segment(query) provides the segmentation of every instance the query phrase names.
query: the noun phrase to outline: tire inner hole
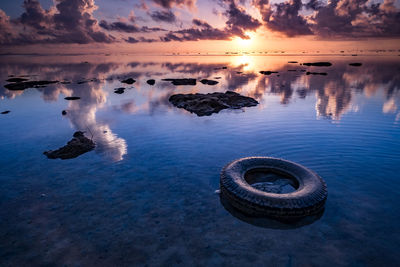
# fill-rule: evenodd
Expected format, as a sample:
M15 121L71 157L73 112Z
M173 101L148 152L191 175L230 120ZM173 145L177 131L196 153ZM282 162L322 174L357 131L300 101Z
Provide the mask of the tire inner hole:
M281 194L290 193L295 191L299 188L299 184L296 178L289 174L276 169L260 168L256 168L250 170L245 173L244 178L248 184L257 189L266 192L270 193Z

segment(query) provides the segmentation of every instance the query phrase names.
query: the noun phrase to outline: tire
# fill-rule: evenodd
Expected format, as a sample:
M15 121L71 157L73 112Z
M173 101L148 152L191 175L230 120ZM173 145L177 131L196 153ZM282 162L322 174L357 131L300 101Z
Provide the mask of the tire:
M220 182L221 196L226 198L231 205L240 211L248 215L255 216L265 216L280 219L295 219L319 213L324 209L324 205L327 197L327 190L325 182L314 172L298 164L286 160L267 157L249 157L236 160L230 163L224 167L221 173ZM257 189L251 186L245 179L245 174L251 170L257 169L261 169L280 174L292 178L297 185L297 188L294 192L282 194L269 193Z

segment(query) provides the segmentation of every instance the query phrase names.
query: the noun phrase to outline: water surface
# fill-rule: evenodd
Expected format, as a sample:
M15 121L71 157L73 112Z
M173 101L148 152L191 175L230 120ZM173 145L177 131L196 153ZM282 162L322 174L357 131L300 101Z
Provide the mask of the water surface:
M400 192L398 167L400 163L400 57L394 56L252 56L57 56L2 56L0 68L0 111L11 110L8 114L0 115L0 253L1 265L10 266L42 265L159 266L263 266L267 262L275 266L399 266L400 233L398 229ZM325 211L321 217L303 225L287 226L268 221L255 221L236 214L224 206L215 192L219 187L219 175L221 168L232 160L248 156L272 156L294 161L314 170L326 181L329 193ZM231 90L258 100L259 106L240 110L224 110L211 116L200 117L172 106L167 99L174 93L223 92ZM76 130L85 131L97 144L96 150L70 160L51 160L42 155L44 151L58 148L66 144ZM3 87L10 75L37 80L57 80L65 83L13 92ZM175 86L161 78L205 78L219 80L218 85ZM309 62L330 61L333 65L329 67L308 67L287 61ZM138 81L131 86L121 84L120 80L131 77ZM125 94L114 94L114 88L126 87ZM65 96L80 96L81 100L65 101ZM327 75L306 75L306 71L327 73ZM278 71L270 75L259 74L261 70ZM147 85L146 79L156 79L155 86ZM362 67L348 66L353 62L362 62ZM68 111L66 116L61 115L62 110Z

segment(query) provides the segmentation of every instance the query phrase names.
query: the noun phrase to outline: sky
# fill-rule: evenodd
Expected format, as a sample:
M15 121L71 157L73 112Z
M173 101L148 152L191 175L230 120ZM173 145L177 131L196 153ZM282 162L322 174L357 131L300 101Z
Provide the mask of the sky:
M116 50L134 52L168 52L185 53L206 52L287 50L287 51L389 49L400 49L400 0L213 0L36 0L1 0L0 5L0 48L6 52L14 51L25 52L53 51L57 53L83 51L97 51L112 52Z

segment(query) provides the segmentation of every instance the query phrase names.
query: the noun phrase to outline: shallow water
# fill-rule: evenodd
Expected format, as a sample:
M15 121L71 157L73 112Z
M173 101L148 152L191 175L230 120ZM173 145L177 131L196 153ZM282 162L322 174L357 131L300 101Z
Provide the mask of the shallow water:
M400 233L398 229L400 192L399 172L400 160L400 56L310 56L288 55L284 56L146 56L58 56L2 56L0 68L0 111L11 110L9 114L0 114L0 265L11 266L41 265L160 266L253 266L268 263L272 266L399 266ZM327 183L329 193L324 214L304 224L286 225L267 220L257 220L239 215L224 206L215 192L219 187L219 175L221 168L232 160L247 156L271 156L295 161L317 172ZM221 92L232 90L259 100L260 106L238 110L224 110L211 116L199 117L169 104L168 97L174 93ZM97 143L97 149L70 160L48 160L42 152L66 145L76 130L82 130ZM3 87L10 75L20 77L25 75L32 80L55 80L71 82L21 91L9 91ZM211 78L220 77L218 85L175 86L161 78ZM295 60L300 62L331 61L332 67L308 67L286 62ZM120 80L131 77L138 81L131 86L121 84ZM327 75L306 75L301 69L313 72L326 72ZM260 75L260 70L278 71L277 75ZM114 88L127 87L123 94L114 94ZM81 100L65 101L65 96L80 96ZM150 78L157 80L153 87L145 82ZM352 62L362 62L362 67L348 66ZM62 110L68 111L66 116L61 115Z

